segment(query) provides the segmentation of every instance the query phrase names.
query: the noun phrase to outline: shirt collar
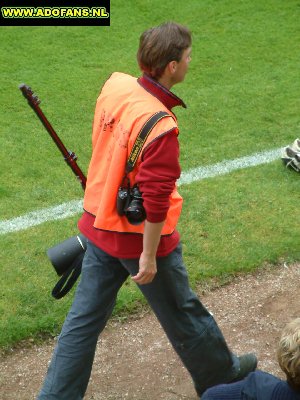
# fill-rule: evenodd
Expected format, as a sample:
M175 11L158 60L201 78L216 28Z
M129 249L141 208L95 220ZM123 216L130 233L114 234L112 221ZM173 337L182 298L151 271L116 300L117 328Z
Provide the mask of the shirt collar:
M170 111L173 107L178 106L186 107L185 103L178 97L158 82L150 77L150 76L144 73L142 77L138 78L138 83L146 90L161 101Z

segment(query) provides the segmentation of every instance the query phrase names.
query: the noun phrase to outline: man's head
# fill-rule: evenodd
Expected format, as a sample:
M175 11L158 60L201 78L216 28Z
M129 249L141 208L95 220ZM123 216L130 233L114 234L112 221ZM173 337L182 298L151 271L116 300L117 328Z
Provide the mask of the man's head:
M277 355L279 364L281 368L285 373L287 377L287 380L293 388L300 392L300 317L287 324L283 331L279 343Z
M178 83L184 79L190 59L191 45L192 41L189 29L176 23L168 22L148 30L143 33L140 38L140 43L137 55L137 59L141 70L149 75L154 79L159 80L163 76L167 69L173 81L172 84Z

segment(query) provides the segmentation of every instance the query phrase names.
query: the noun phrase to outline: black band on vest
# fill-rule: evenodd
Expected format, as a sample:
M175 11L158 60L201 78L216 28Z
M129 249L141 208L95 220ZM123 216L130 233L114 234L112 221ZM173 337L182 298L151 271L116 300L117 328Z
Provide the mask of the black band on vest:
M147 138L154 127L162 118L170 116L171 115L166 112L160 111L151 116L146 122L140 131L137 137L127 161L126 168L126 174L127 174L132 171L136 162L147 139Z

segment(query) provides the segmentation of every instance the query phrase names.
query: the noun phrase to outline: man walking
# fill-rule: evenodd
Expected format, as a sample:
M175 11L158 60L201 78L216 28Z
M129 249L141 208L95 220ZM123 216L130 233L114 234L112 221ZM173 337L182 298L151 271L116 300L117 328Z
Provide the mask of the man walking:
M98 98L95 111L92 141L93 151L89 168L84 199L84 212L79 222L79 230L89 239L83 263L81 279L77 288L73 304L64 324L43 386L37 399L83 400L89 379L98 338L112 312L119 289L129 276L139 287L158 319L175 350L191 375L199 397L209 386L241 379L256 368L257 361L253 353L238 357L229 350L224 338L213 317L205 308L189 286L186 269L183 263L179 234L176 227L181 211L182 199L177 191L176 180L180 177L178 130L177 119L171 110L176 106L186 107L183 101L169 91L174 85L184 80L191 58L191 33L187 28L175 23L166 23L146 31L141 35L137 58L143 74L138 79L123 73L113 73L104 85ZM121 203L117 209L117 198L121 185L124 189L121 195L130 198L129 188L135 188L135 196L130 204Z

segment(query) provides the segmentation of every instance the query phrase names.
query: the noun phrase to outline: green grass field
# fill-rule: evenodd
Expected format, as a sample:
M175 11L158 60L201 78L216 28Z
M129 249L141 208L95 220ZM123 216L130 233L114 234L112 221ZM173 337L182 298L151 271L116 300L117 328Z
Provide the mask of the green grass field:
M188 25L193 33L192 60L189 73L184 83L174 87L174 92L187 103L188 108L175 111L180 125L181 161L182 171L285 146L300 136L300 82L299 78L300 6L297 0L236 1L190 0L183 2L148 0L123 1L113 0L111 6L111 27L1 27L1 122L2 128L0 148L1 155L0 220L8 220L39 209L82 198L83 191L40 122L27 104L18 88L21 83L27 83L41 99L41 107L67 147L77 153L79 165L86 173L91 152L91 130L95 100L105 79L114 71L122 71L137 76L139 72L135 57L140 33L149 27L170 20ZM299 205L299 174L285 169L279 159L274 162L181 186L180 191L184 198L184 208L178 228L181 234L186 264L189 271L192 286L208 282L212 278L222 283L241 273L248 273L267 264L300 260ZM57 334L72 300L73 292L60 301L52 299L50 291L58 279L46 256L46 249L77 233L78 215L63 220L51 221L23 231L1 235L0 347L5 348L25 339L42 337L46 334ZM143 300L134 285L126 284L121 290L115 313L119 318L138 309Z

